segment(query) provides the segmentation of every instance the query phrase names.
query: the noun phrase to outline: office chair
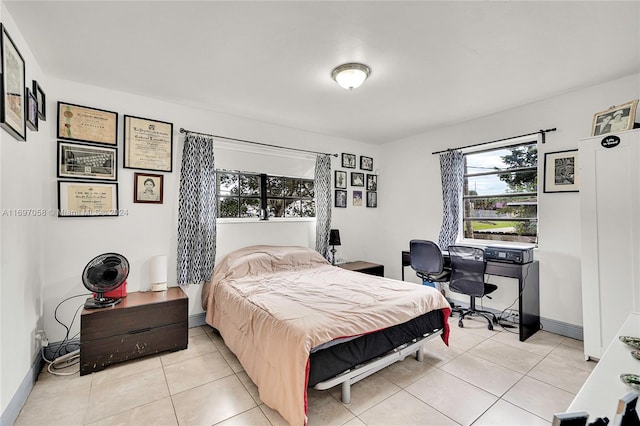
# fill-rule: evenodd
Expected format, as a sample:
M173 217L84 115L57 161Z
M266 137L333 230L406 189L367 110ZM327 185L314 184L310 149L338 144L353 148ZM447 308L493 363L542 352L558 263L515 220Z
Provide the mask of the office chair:
M440 249L434 242L426 240L410 240L410 267L416 271L416 275L423 280L423 284L428 285L435 288L437 282L448 282L451 274L451 270L444 267L444 261L442 253Z
M463 320L466 316L471 316L475 314L483 317L488 321L488 330L493 330L493 323L497 323L497 319L494 314L488 311L476 309L475 301L476 297L484 297L496 290L497 286L493 284L489 284L484 282L486 264L484 257L484 252L481 248L461 246L450 246L448 248L452 271L449 283L449 289L455 292L470 295L470 305L468 309L463 309L460 314L458 323L459 327L464 327Z

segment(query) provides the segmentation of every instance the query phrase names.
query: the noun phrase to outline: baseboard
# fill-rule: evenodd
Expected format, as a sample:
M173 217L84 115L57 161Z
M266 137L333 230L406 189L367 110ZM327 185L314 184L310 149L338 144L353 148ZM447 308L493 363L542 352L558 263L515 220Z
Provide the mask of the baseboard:
M44 361L39 353L25 376L18 389L7 406L0 417L0 426L9 426L14 424L34 385L44 365Z
M191 315L188 318L188 327L191 328L206 325L205 316L206 318L206 314L207 313L203 312L202 313Z

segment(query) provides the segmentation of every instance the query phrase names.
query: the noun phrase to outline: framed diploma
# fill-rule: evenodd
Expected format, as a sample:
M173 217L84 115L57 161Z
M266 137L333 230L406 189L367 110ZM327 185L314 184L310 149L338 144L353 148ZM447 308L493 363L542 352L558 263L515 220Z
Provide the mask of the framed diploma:
M25 112L27 111L26 102L25 77L25 63L21 55L7 31L5 26L0 24L1 85L0 120L0 126L4 129L16 139L20 141L26 141L26 127Z
M89 179L109 180L113 181L117 180L117 148L72 143L63 141L58 141L58 157L57 177L62 178Z
M62 102L58 102L58 123L57 138L62 139L85 142L104 144L117 146L117 123L118 113L110 111L81 106Z
M118 187L116 183L58 181L58 217L84 217L115 216L119 216L118 203Z
M124 168L169 172L172 172L173 123L171 123L137 117L124 115Z

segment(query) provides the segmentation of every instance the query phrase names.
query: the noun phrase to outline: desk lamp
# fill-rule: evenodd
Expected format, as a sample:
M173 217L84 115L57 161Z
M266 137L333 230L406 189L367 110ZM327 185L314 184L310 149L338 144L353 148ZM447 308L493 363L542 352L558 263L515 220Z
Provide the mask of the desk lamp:
M337 250L335 248L336 245L339 246L341 245L339 230L335 229L330 229L329 243L332 247L333 248L329 251L332 253L332 265L335 265L335 254Z

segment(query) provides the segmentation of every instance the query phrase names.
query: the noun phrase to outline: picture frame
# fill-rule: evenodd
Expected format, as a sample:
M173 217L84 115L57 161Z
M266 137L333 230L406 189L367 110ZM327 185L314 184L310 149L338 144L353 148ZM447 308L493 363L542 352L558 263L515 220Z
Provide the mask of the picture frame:
M356 167L356 154L342 153L342 167L355 169Z
M334 206L337 208L346 208L347 206L347 191L345 190L335 190L334 202Z
M354 190L353 192L352 203L353 201L353 206L362 206L362 191L358 190Z
M57 174L58 178L93 180L98 180L117 181L117 149L112 147L107 147L84 144L74 143L63 141L58 141L57 158Z
M25 79L25 63L23 58L9 34L4 24L0 24L0 61L2 77L0 83L1 100L0 105L0 126L17 140L22 141L26 141L26 119L25 115L27 111L26 102Z
M592 127L591 136L595 136L629 130L634 128L637 105L639 104L637 99L620 105L612 107L606 110L596 113L594 116Z
M33 92L32 92L27 88L25 88L27 101L26 104L27 108L26 119L26 123L28 128L34 131L38 131L38 109L37 100Z
M362 170L369 171L373 171L373 158L365 156L360 156L360 169Z
M40 121L46 121L46 96L43 90L39 84L36 80L32 80L32 91L34 94L37 101L37 105L38 117Z
M115 182L97 182L63 181L58 181L58 217L94 217L119 216L118 201L118 184Z
M117 146L118 113L111 111L58 101L57 106L57 138L67 140Z
M364 173L355 172L351 172L351 186L358 187L364 187L364 183L365 181L364 177Z
M366 187L367 191L377 191L377 178L378 176L374 174L367 174L367 180Z
M163 195L164 189L163 180L164 176L158 174L134 173L134 203L163 204Z
M345 171L336 170L334 173L335 188L338 189L346 189L347 187L347 172Z
M373 208L377 208L378 204L377 197L377 191L367 191L367 194L366 207Z
M579 168L578 157L578 149L569 150L545 153L544 162L544 184L543 193L572 192L579 192L579 177L578 172Z
M123 167L132 169L167 172L172 172L173 156L173 124L168 122L126 115L124 117L124 146Z

